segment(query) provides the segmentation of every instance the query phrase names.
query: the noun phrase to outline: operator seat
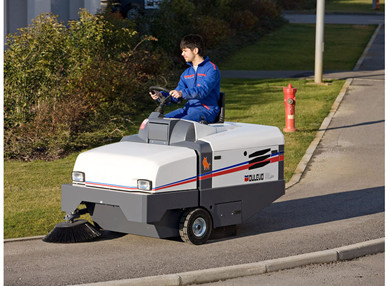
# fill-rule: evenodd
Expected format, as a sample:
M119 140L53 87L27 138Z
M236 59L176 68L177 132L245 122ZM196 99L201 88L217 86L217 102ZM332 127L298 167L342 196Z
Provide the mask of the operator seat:
M218 104L220 108L220 112L216 119L214 123L224 123L225 115L225 94L224 92L220 92L220 97L218 103Z

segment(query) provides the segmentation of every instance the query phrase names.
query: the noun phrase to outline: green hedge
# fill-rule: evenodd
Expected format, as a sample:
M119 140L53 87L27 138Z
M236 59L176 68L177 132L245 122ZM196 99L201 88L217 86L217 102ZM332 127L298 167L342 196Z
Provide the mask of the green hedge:
M71 151L104 143L125 134L131 121L143 107L142 103L148 86L155 76L165 72L166 66L163 60L163 52L154 50L152 43L156 38L139 35L131 22L116 18L113 14L110 19L101 15L94 16L85 11L80 11L80 20L69 22L68 26L58 22L57 17L50 15L41 15L29 26L20 30L18 34L10 35L7 42L8 47L4 56L4 157L28 160L37 158L52 159L60 157Z

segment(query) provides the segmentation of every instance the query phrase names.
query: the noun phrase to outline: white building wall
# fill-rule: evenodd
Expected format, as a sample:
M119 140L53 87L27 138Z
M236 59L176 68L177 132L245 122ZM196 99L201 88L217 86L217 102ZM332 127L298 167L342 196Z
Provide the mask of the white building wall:
M80 8L85 8L92 13L95 14L101 6L101 0L5 0L4 5L4 36L9 33L13 33L17 32L17 29L28 26L35 17L42 13L47 13L51 12L54 14L59 16L59 20L65 22L69 20L74 20L78 18L78 12Z
M91 0L84 0L84 7L89 11L94 14L96 14L101 7L101 1Z
M4 29L5 30L5 34L12 33L16 32L18 28L27 26L27 21L28 17L27 8L28 5L27 0L6 0L4 13L6 21Z
M27 3L27 21L29 24L31 20L42 13L49 13L51 10L51 0L28 0Z

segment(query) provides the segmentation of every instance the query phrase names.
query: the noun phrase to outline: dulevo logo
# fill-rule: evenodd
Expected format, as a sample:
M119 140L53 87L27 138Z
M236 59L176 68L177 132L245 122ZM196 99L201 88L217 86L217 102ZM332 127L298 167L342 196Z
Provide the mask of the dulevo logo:
M264 177L264 173L256 173L258 174L246 175L244 177L244 181L246 182L263 181L265 176Z

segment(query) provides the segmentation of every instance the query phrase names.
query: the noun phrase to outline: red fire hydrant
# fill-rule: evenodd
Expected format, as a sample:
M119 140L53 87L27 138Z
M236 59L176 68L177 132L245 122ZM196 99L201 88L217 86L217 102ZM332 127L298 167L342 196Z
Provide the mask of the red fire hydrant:
M380 5L379 0L373 0L372 3L372 9L376 10L380 10Z
M295 106L296 102L295 100L295 96L297 89L292 87L292 84L290 83L287 88L283 88L284 96L285 109L286 123L286 127L282 130L285 132L292 132L296 131L295 124Z

